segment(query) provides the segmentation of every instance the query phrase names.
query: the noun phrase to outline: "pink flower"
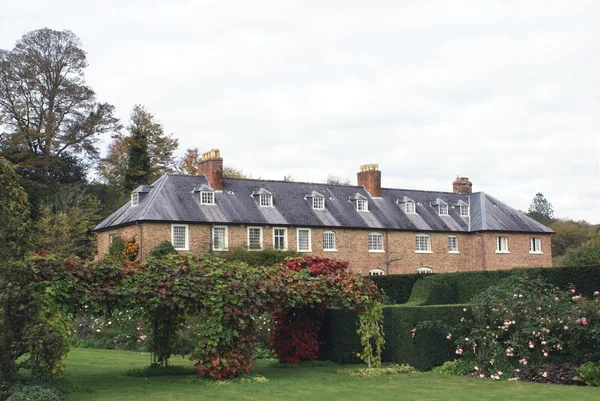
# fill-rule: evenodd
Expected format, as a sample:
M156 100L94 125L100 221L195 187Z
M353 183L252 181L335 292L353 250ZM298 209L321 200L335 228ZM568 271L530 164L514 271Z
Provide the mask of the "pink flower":
M545 378L547 378L548 375L547 372L542 372L542 376Z
M447 340L451 340L452 338L452 334L450 333L448 333L447 338L446 336Z
M457 355L461 355L463 353L463 349L459 347L455 352Z
M529 342L529 347L533 349L535 346L534 342L532 341Z
M600 292L599 291L595 291L593 295L595 296L599 296L600 294Z
M546 351L543 352L544 357L547 357L548 356L548 352Z
M565 325L564 328L565 331L569 330L569 327Z
M509 357L513 357L514 355L514 349L512 347L508 347L510 348L507 348L506 352L506 356Z
M570 292L574 294L576 291L573 287L570 291Z
M519 359L519 363L523 365L527 365L528 363L527 359L523 358L520 361Z
M581 324L583 325L587 325L588 321L587 321L586 317L583 317L579 320L581 320Z
M576 324L581 324L581 319L579 318L577 319L576 320Z

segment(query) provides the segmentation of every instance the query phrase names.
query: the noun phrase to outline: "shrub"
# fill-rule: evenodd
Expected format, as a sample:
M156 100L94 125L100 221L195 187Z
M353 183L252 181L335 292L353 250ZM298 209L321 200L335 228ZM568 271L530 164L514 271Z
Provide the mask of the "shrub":
M472 309L473 319L466 322L467 335L458 336L456 354L465 356L475 361L477 374L496 379L513 377L515 370L527 366L578 364L588 360L596 360L600 355L600 316L597 303L575 294L575 290L563 291L549 285L540 279L533 280L525 278L510 277L497 286L490 287L486 292L474 298Z
M384 300L385 304L402 304L407 302L410 298L413 287L415 283L430 275L420 274L410 274L406 275L392 275L368 276L368 279L372 280L383 293L384 295Z
M452 304L457 297L456 294L456 287L443 281L437 281L429 279L418 280L414 285L407 305L408 304L416 306L429 305L435 305Z
M123 261L123 255L125 248L125 240L119 236L115 236L112 241L109 247L108 252L108 257L112 260L119 261Z
M575 381L583 383L590 386L600 386L600 362L586 362L579 367L576 372L576 376L572 378Z
M149 253L149 257L159 258L159 259L168 255L174 255L178 254L178 253L171 242L169 241L163 241L157 246L152 249Z
M474 372L474 365L473 361L469 361L464 359L457 359L455 360L446 362L442 365L433 368L432 372L439 374L450 375L463 376Z
M226 252L220 253L219 257L231 262L243 262L251 266L273 266L284 262L289 258L296 258L301 256L298 252L292 251L283 251L270 248L259 251L249 251L244 248L237 248Z
M352 369L354 368L338 370L338 373L345 374L354 377L374 377L383 375L404 374L410 374L415 373L418 371L411 366L406 364L402 365L392 364L392 365L379 368L370 369L366 368Z
M40 384L29 384L27 385L17 385L11 390L11 394L9 398L10 401L63 401L64 397L59 390L52 386Z

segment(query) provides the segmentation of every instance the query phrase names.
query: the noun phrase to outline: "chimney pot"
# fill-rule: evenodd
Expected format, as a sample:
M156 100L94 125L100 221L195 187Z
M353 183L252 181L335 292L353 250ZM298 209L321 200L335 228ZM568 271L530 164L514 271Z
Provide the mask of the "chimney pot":
M453 183L453 191L454 193L463 194L471 194L472 192L472 183L470 182L468 177L461 177L457 176L456 180Z

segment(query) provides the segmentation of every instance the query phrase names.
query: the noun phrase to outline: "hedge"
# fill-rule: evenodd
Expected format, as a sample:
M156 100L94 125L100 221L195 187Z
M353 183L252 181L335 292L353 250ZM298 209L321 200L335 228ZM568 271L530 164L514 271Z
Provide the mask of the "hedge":
M414 284L425 277L425 274L406 274L404 275L392 275L368 276L368 278L375 282L379 288L383 291L385 298L385 304L401 304L405 303L409 300Z
M468 305L411 306L401 305L384 306L384 328L386 343L382 358L384 362L392 362L400 364L408 364L420 370L428 370L456 357L453 342L446 339L447 331L443 325L455 326L466 313L462 310ZM356 332L356 313L352 310L330 309L326 315L321 333L322 344L320 358L339 363L361 363L356 356L356 352L361 349L360 339ZM441 322L442 324L416 330L414 338L412 331L423 321Z
M287 251L277 250L270 248L255 251L253 250L248 250L244 248L237 248L226 252L219 252L219 257L233 262L243 262L251 266L272 266L276 264L284 262L288 258L294 258L302 256L300 253L293 251Z
M415 275L401 275L379 276L372 278L388 297L390 303L408 303L414 305L453 304L468 303L476 295L484 291L491 286L512 275L521 275L532 279L541 276L549 283L564 290L574 287L578 293L589 297L593 295L594 291L600 290L600 267L558 267L556 268L521 268L509 270L502 270Z

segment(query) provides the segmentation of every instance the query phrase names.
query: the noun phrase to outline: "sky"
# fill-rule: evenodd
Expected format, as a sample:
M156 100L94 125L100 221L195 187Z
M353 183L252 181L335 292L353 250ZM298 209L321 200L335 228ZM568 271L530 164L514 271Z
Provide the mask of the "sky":
M80 37L88 57L87 80L101 102L110 102L125 125L134 104L143 104L180 142L179 156L188 148L220 149L224 163L257 177L278 180L289 174L297 181L324 182L329 174L350 179L354 185L360 164L379 163L383 187L449 191L457 175L470 177L474 191L484 191L525 212L536 193L541 191L554 206L555 216L600 223L600 4L597 0L411 1L300 0L241 0L153 1L145 0L27 1L0 0L0 48L11 49L23 33L44 27L71 30ZM111 138L107 136L99 144L104 150Z

